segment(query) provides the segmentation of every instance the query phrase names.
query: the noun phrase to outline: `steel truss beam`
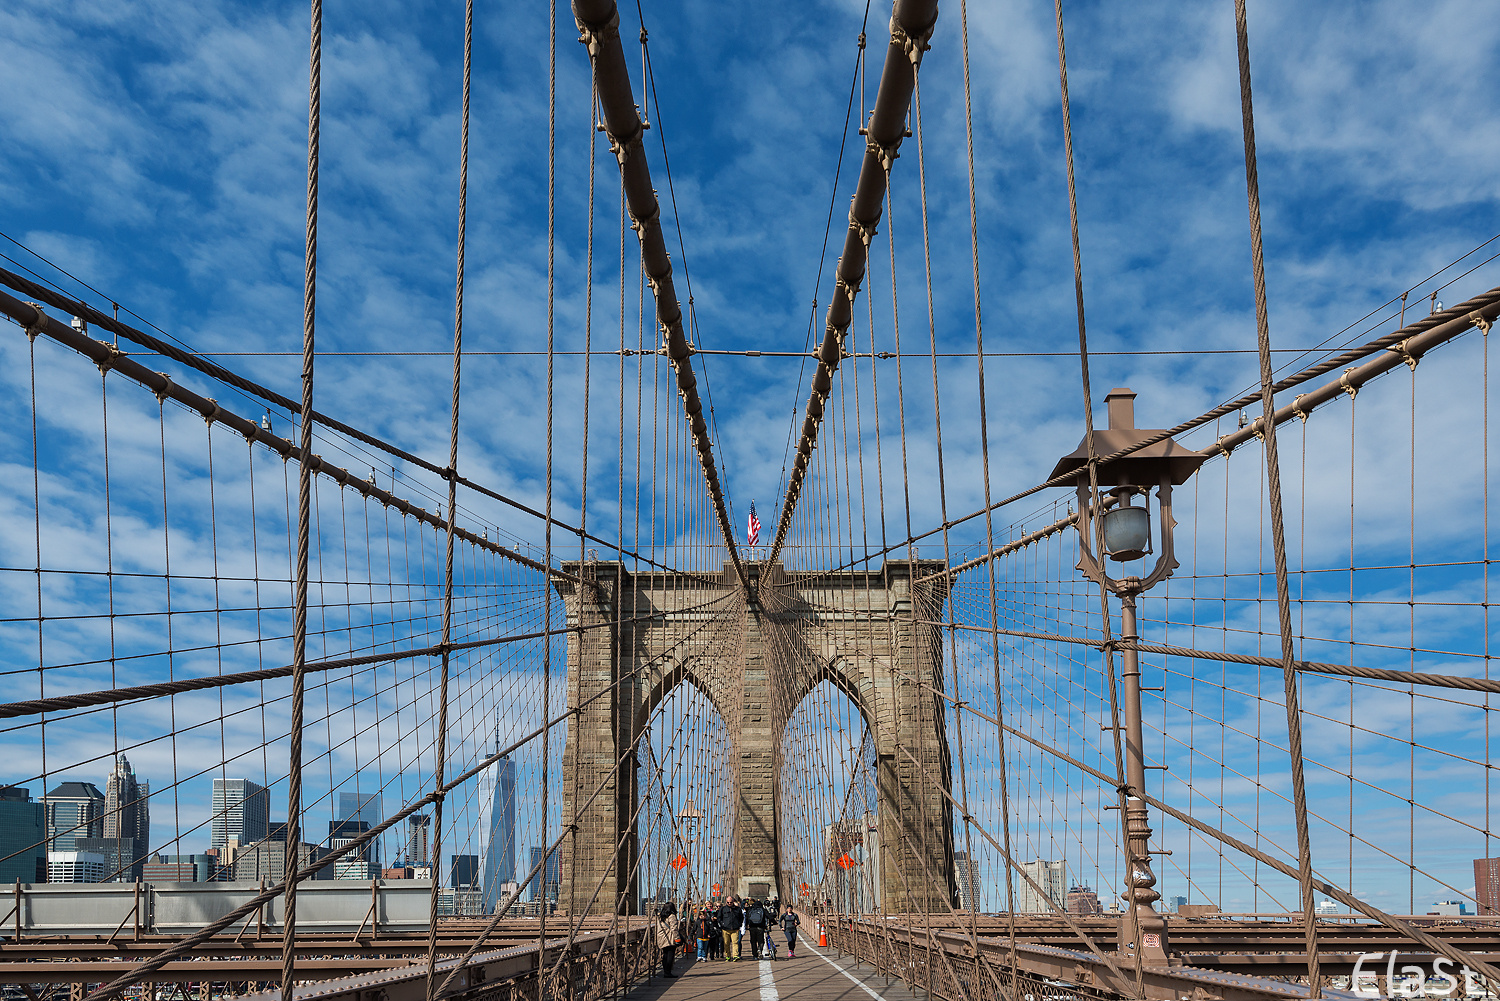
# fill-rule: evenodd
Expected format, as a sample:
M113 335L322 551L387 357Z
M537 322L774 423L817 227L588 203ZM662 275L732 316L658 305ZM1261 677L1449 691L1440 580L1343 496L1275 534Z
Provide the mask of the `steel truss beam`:
M638 234L646 276L653 293L665 352L672 366L702 470L731 561L742 585L748 590L751 586L738 554L691 360L692 351L685 336L682 313L675 291L672 266L660 225L660 205L654 190L642 140L645 129L635 104L628 68L619 33L619 16L615 0L573 0L572 8L582 41L588 48L603 125L619 167L632 226Z
M844 355L844 340L852 318L853 303L865 275L870 243L882 218L890 171L906 133L907 116L920 63L937 19L937 0L896 0L890 24L891 35L874 106L867 127L867 145L850 211L848 230L836 273L834 293L826 314L825 336L817 355L818 362L769 560L775 562L784 543L816 441L832 379Z

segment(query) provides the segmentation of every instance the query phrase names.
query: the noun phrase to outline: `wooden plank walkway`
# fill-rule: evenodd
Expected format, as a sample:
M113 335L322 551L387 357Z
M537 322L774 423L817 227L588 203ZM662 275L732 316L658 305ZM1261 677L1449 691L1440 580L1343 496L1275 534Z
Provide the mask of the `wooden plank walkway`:
M747 956L739 962L679 959L674 966L675 980L656 975L627 994L632 1001L827 1001L921 1001L927 996L920 990L913 992L897 979L886 985L886 981L873 967L841 957L831 949L819 949L799 940L796 959L754 960Z

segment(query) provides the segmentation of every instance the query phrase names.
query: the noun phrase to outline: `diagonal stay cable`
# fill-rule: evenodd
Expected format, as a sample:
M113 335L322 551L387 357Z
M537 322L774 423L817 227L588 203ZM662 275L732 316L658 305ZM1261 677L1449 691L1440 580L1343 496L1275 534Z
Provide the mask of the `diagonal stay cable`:
M44 286L0 267L0 283L41 303L80 318L90 325L109 330L154 352L193 369L222 383L297 415L303 413L301 404L204 358L116 320L86 304L66 297ZM457 484L537 519L550 522L563 531L582 537L647 564L666 570L676 570L623 547L623 542L613 542L586 532L508 496L313 409L311 415L315 425L331 429L445 479L452 478ZM83 351L97 362L104 361L110 367L139 366L124 352L105 342L95 341L103 352ZM43 332L81 351L75 338L85 337L63 324L59 325L74 337L62 337L49 328ZM10 308L0 305L0 310L29 328L33 322ZM152 373L160 382L161 373Z
M1284 526L1283 495L1278 452L1260 204L1245 0L1235 0L1235 11L1244 150L1261 391L1265 473L1270 512L1277 609L1287 723L1303 929L1305 939L1309 997L1316 998L1322 994L1305 777L1302 724L1292 625Z
M1316 404L1358 388L1359 384L1476 327L1486 331L1500 315L1500 286L1325 360L1276 382L1271 389L1277 394L1376 354L1375 358L1275 412L1274 423L1279 424L1304 415ZM957 526L1053 487L1074 485L1077 474L1074 470L1036 484L961 517L867 553L850 563L798 576L791 580L796 586L904 548ZM1163 430L1097 460L1102 466L1262 401L1259 388L1253 393L1232 399L1171 428ZM1264 415L1217 441L1213 450L1226 454L1243 441L1260 436L1265 420Z
M281 667L164 682L0 704L0 719L30 716L52 711L139 700L199 690L219 688L291 676L293 669L290 665ZM347 658L307 662L306 672L324 672L345 668L441 654L444 647L440 644L405 650L370 654ZM609 627L613 623L600 623L588 626L574 626L447 644L450 651L470 650L556 635L563 635L588 629ZM657 612L618 620L622 624L664 619L671 615L707 608L731 597L725 594L717 598L678 610Z
M425 796L403 807L389 818L320 857L316 864L295 873L298 880L308 879L327 866L335 864L346 855L358 850L410 815L433 803L478 775L498 761L574 716L584 707L581 705L567 710L508 746L484 758ZM284 881L269 888L143 963L133 968L88 996L88 1001L101 1001L119 995L123 989L146 978L173 960L185 955L283 892L287 885ZM638 670L624 675L588 701L601 697L633 679Z

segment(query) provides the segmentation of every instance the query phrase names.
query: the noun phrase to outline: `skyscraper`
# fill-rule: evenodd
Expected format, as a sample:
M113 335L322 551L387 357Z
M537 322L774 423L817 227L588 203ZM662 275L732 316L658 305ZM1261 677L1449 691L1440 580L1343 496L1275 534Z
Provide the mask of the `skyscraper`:
M428 856L429 834L431 818L428 814L418 813L408 816L408 838L406 850L406 865L416 867L425 867L429 865Z
M42 799L46 807L48 852L75 851L78 838L102 838L105 797L92 782L61 782Z
M47 812L45 804L31 801L29 789L15 786L0 786L0 859L0 882L13 883L17 880L26 883L46 881L47 873Z
M214 780L212 800L211 846L223 852L231 839L235 839L240 848L265 839L268 835L270 798L268 790L254 782L244 778L228 779L219 778Z
M1041 896L1024 879L1016 881L1015 888L1016 908L1018 913L1052 913L1065 907L1066 895L1065 862L1061 861L1035 860L1022 864L1021 869L1041 887L1046 896Z
M540 901L545 894L545 900L556 902L560 895L560 853L553 853L547 860L543 870L538 872L528 885L530 901ZM530 850L530 867L535 869L546 855L546 848L534 845ZM542 890L545 879L545 891Z
M1103 914L1104 909L1098 898L1097 894L1091 887L1085 885L1070 887L1066 900L1066 909L1070 914L1085 915ZM1174 899L1173 911L1178 902L1186 903L1186 898L1178 897Z
M369 858L371 847L368 843L345 855L334 864L334 878L363 880L371 878L372 867ZM329 821L329 850L341 848L370 829L369 823L363 820L351 819Z
M337 819L361 821L368 825L365 830L377 826L383 819L381 792L355 792L339 792ZM380 861L379 838L369 845L364 857L378 866Z
M478 856L469 854L455 855L450 855L450 885L455 889L472 889L478 880L479 861Z
M483 888L485 912L493 912L499 903L501 885L516 881L516 852L515 839L516 817L515 784L515 762L507 757L496 762L495 783L491 811L489 840L485 851Z
M104 881L108 874L105 856L88 852L71 850L49 852L48 861L48 883L95 883Z
M958 890L960 910L980 911L982 902L980 890L978 860L969 858L968 853L963 851L954 851L955 878Z
M107 780L105 814L103 821L103 838L132 838L149 842L149 782L138 781L127 758L121 755Z
M107 780L105 810L103 821L103 838L116 842L113 853L116 863L112 870L118 872L113 881L134 882L141 878L141 867L150 848L149 783L138 781L126 757L121 754Z
M234 880L244 882L256 882L263 879L274 883L284 878L288 846L283 836L281 840L267 839L242 849L237 853L234 864ZM317 864L326 851L322 846L299 842L296 846L297 868L307 868ZM331 874L325 871L313 878L326 879Z
M153 860L144 843L133 838L116 837L112 838L75 838L74 850L81 853L99 856L104 866L103 882L135 882L145 862Z
M1476 885L1476 897L1479 915L1493 915L1500 914L1500 858L1473 859L1473 867Z

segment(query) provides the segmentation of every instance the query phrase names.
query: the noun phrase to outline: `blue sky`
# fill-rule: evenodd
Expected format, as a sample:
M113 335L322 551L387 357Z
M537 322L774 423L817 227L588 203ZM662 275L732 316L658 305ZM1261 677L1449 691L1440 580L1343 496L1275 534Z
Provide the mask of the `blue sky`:
M219 359L294 397L300 350L307 13L301 4L160 3L12 3L0 12L0 230L104 295L201 352L288 352ZM1250 16L1272 336L1276 348L1317 345L1500 232L1496 66L1500 25L1487 3L1312 5L1251 0ZM1115 384L1136 388L1138 424L1169 426L1245 389L1257 378L1253 355L1187 353L1255 346L1231 3L1066 5L1084 273L1092 350L1185 352L1094 358L1095 400ZM851 129L836 197L833 191L863 3L644 4L655 83L647 150L661 197L681 295L693 294L699 347L801 351L822 317L862 141ZM325 12L318 342L321 351L435 352L430 356L320 358L317 407L431 459L446 455L463 8L457 3L328 2ZM974 3L970 31L985 342L992 352L1070 352L1076 341L1051 4ZM465 346L473 351L542 351L546 337L547 9L478 2L476 13ZM620 341L617 189L611 156L589 122L588 63L565 6L558 14L556 346L583 347L589 142L598 143L593 338L606 350ZM938 350L973 350L973 311L957 4L944 5L923 69L924 126ZM808 373L797 359L699 356L716 417L717 448L737 526L754 498L769 535L777 511L789 427L804 408ZM538 506L544 494L543 358L476 355L465 362L461 467L470 477ZM1082 433L1076 357L995 358L987 368L996 493L1039 482ZM905 350L927 349L915 139L893 172L894 220ZM973 511L981 498L972 360L941 364L950 510ZM615 521L617 362L595 359L591 520ZM582 361L564 356L557 364L557 505L576 512L580 471ZM907 361L909 436L931 440L930 369L922 359ZM472 518L509 539L540 542L533 521L475 501ZM879 338L889 337L890 279L882 242L869 274ZM1375 499L1371 536L1401 548L1405 513ZM1432 402L1440 427L1461 430L1479 398L1468 392ZM1438 295L1449 303L1500 283L1492 264ZM877 77L888 9L869 9L870 78ZM1462 517L1482 484L1466 481L1463 490L1429 500ZM921 528L939 521L935 491L917 491L911 518ZM12 245L5 255L72 290L75 283ZM1378 427L1403 405L1394 389L1363 414ZM29 439L6 430L6 458L29 465ZM633 276L625 295L628 346L639 338ZM1335 497L1340 472L1313 464L1320 496ZM931 481L931 449L915 449L912 479ZM901 445L888 418L877 446L895 462ZM1314 510L1314 537L1339 520L1333 503ZM1447 434L1443 453L1461 458L1474 442ZM25 341L9 336L2 347L13 373ZM625 10L621 29L634 54L635 11ZM8 410L21 404L22 384L7 376ZM148 445L154 425L122 426ZM671 159L671 197L661 157L662 135ZM833 235L820 258L832 195ZM1376 452L1372 471L1401 462Z
M7 232L199 349L293 351L299 347L307 12L297 4L13 5L5 14L5 131L10 138L0 188ZM1257 2L1251 11L1273 339L1279 347L1314 343L1500 230L1492 168L1495 29L1480 5L1363 5L1356 11ZM665 196L657 136L666 134L702 347L803 349L814 297L826 303L860 138L850 143L822 288L814 286L863 5L831 4L734 9L668 4L645 7L661 115L648 153ZM1254 346L1231 10L1226 2L1191 6L1073 4L1067 8L1085 276L1094 350ZM329 4L326 10L319 339L321 349L446 351L450 343L462 9L453 5ZM1068 350L1074 342L1054 44L1046 3L975 5L971 34L987 344L994 350ZM477 351L542 349L545 317L546 11L537 5L477 6L466 345ZM944 9L923 73L939 347L973 347L957 11ZM705 361L737 523L753 497L774 512L788 426L804 402L796 359L717 359ZM441 455L446 432L446 359L325 359L321 406L426 455ZM474 358L467 367L464 464L477 479L538 499L538 359ZM1063 358L991 364L992 406L1007 484L1034 483L1079 434L1076 362ZM587 63L564 8L558 50L558 347L580 347L588 139ZM1097 359L1095 392L1123 383L1139 390L1141 424L1164 424L1216 402L1254 378L1251 356ZM915 148L909 143L894 178L906 335L924 348ZM616 336L618 217L608 158L600 158L595 336ZM952 364L950 448L974 455L968 363ZM579 441L577 360L559 363L559 453ZM286 391L295 386L296 359L241 358L233 364ZM577 472L562 462L559 489L576 494ZM931 421L913 406L914 434ZM614 433L596 417L594 440ZM869 15L877 36L888 14Z

